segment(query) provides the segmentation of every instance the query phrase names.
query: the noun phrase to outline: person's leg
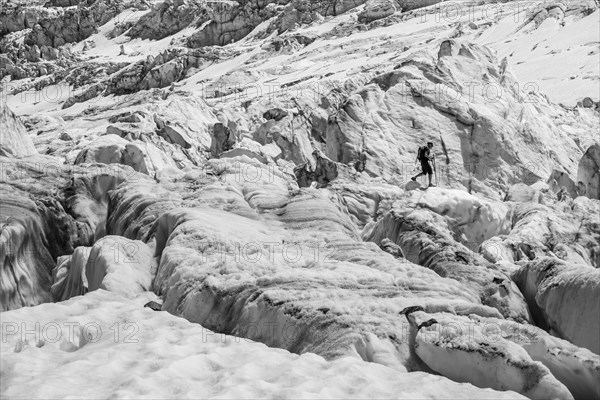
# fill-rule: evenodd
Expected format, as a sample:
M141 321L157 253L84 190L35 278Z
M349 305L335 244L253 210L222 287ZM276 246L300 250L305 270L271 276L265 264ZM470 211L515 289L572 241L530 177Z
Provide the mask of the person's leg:
M411 178L411 180L416 181L416 179L426 174L423 172L422 172L417 175Z
M416 179L427 174L428 172L428 164L427 164L422 161L421 162L421 166L422 172L412 178L410 178L414 181L416 181Z
M432 184L433 171L431 166L428 162L427 165L424 165L424 172L426 172L428 176L429 185L431 188Z

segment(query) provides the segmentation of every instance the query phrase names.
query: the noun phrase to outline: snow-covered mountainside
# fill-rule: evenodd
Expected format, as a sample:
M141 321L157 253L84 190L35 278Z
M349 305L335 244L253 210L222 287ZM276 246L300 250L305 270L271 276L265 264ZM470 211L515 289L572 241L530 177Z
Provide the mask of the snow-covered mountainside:
M598 1L525 1L281 0L277 1L123 0L9 0L0 7L0 261L0 396L8 398L282 398L477 398L587 399L600 398L600 11ZM414 181L417 148L433 141L435 187L428 188L425 176Z

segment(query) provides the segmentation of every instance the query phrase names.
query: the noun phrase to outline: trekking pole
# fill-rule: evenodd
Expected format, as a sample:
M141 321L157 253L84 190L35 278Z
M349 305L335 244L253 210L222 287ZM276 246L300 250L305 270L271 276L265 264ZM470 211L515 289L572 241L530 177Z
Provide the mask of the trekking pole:
M435 156L434 156L433 160L434 172L436 184L437 187L439 184L439 182L437 172Z
M445 157L447 169L446 167L446 176L447 182L449 185L450 181L450 167L449 169L450 159L447 147L442 136L440 127L438 122L438 132L439 134L442 147Z

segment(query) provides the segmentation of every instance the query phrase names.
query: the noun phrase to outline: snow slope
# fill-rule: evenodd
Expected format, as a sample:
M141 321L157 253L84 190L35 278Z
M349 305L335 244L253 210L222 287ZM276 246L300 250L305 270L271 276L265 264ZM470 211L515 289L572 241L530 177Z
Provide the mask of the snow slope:
M539 91L547 95L552 101L572 107L587 95L597 102L600 98L600 65L597 60L600 55L600 30L598 26L600 11L597 10L589 15L570 15L545 18L538 26L533 22L523 26L531 14L543 9L544 2L534 2L519 4L514 2L513 10L504 10L498 13L501 17L497 23L475 35L475 41L489 46L497 51L500 58L507 57L518 79L531 90ZM566 8L570 7L570 3L546 2L546 4ZM494 16L499 8L490 7L489 15ZM574 0L573 4L582 3Z
M3 398L21 399L42 398L47 399L70 398L152 398L156 399L211 398L392 398L437 399L471 398L486 399L517 399L522 397L513 392L500 392L452 382L446 378L424 373L401 373L380 365L347 358L329 362L313 354L296 355L244 339L216 333L165 312L155 312L141 306L152 294L141 295L134 302L102 289L61 303L49 304L2 313L1 369L0 394Z

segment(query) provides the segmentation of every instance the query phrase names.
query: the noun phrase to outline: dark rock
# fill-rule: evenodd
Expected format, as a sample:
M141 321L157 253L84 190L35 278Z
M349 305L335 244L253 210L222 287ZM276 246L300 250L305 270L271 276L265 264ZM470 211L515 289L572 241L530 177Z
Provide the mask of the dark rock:
M587 97L582 100L582 106L585 108L594 108L595 103L594 102L591 98Z
M71 141L74 139L65 131L64 131L60 134L59 138L60 140L67 141Z
M147 303L143 306L151 309L154 311L162 311L162 305L154 301L151 301Z
M288 115L288 112L282 109L278 108L274 108L270 109L264 113L263 112L263 117L268 120L275 119L273 120L279 121L284 118Z
M192 1L174 1L168 0L159 4L150 12L141 17L131 28L128 33L129 37L136 38L158 40L174 34L196 21L199 25L209 20L208 12L205 4L197 4Z
M325 156L318 150L316 150L312 153L316 160L316 166L313 172L310 164L308 162L294 168L294 173L297 182L300 187L309 187L313 182L317 182L319 187L326 187L329 183L337 178L338 174L338 167L336 163Z
M595 199L600 199L600 144L595 144L588 148L579 163L578 170L578 182L582 182L582 184L585 188L585 195L590 198Z
M224 152L232 149L235 143L235 137L230 128L219 122L213 126L213 132L211 146L211 153L213 157L218 157Z
M381 249L395 257L397 259L404 259L404 255L400 246L394 243L390 240L386 238L382 240L379 246Z
M402 309L399 314L404 315L408 315L414 312L422 311L426 311L425 310L422 306L412 306Z
M245 156L250 158L255 159L264 164L267 164L268 161L267 158L260 154L255 153L251 150L243 148L237 148L222 153L219 158L229 158L241 156Z

